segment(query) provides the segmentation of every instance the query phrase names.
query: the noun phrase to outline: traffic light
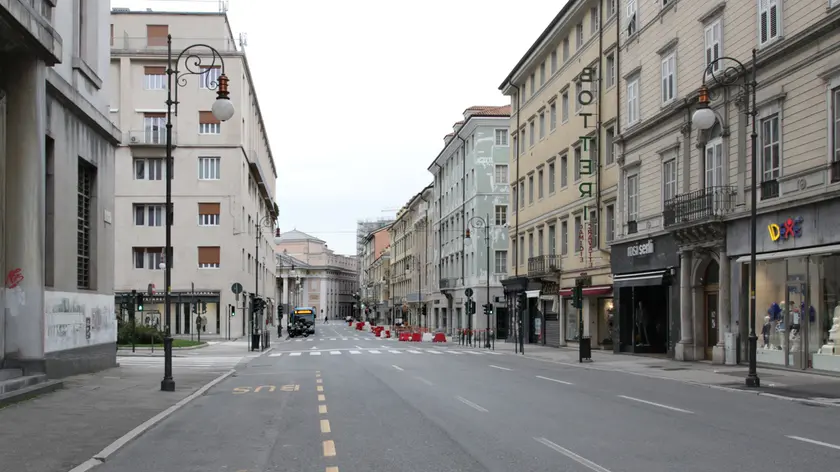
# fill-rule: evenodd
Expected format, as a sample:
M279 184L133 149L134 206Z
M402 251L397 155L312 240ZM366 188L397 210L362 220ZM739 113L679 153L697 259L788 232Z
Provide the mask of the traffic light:
M141 293L137 293L136 295L137 307L137 311L141 311L140 312L144 311L143 303L144 299L144 295Z
M572 307L580 309L583 305L583 285L576 285L572 290Z
M277 308L277 312L278 318L282 318L283 314L283 308L282 306L278 306Z
M236 308L235 306L231 306L230 316L233 317L235 317L236 313Z
M519 312L523 312L526 308L526 297L524 293L520 293L517 298L516 307Z
M490 303L482 305L484 310L483 313L488 316L492 314L492 304L488 304Z

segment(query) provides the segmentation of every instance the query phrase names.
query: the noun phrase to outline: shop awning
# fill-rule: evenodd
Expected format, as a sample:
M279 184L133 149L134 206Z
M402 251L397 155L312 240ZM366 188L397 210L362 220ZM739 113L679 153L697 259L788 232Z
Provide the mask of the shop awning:
M815 255L829 255L840 251L840 244L833 244L835 245L820 246L773 252L762 253L756 255L756 260L759 261L771 260L784 258L801 257ZM737 258L736 263L748 263L750 260L750 255L745 255Z
M597 286L583 287L583 296L595 296L606 295L612 293L613 287L612 285L601 285ZM571 297L571 288L560 289L560 297Z
M617 274L613 276L614 287L650 286L659 286L664 284L664 279L669 273L669 269L652 271L625 274Z

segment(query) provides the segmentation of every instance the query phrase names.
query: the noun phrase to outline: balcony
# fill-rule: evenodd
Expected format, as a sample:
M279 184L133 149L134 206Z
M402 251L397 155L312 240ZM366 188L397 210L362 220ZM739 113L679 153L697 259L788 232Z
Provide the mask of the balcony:
M164 57L167 53L167 44L166 37L130 37L126 35L121 36L117 35L111 39L111 51L117 53L130 53L134 52L153 53L157 53ZM237 51L237 45L233 38L220 37L206 38L200 38L172 37L172 46L173 54L177 56L182 50L196 44L205 44L211 46L222 53ZM204 65L209 65L212 61L207 57ZM195 51L200 53L202 49L207 52L206 48L196 48ZM207 56L211 55L208 50ZM219 65L217 58L217 65Z
M439 288L442 290L447 289L452 290L450 289L455 289L457 284L457 278L441 278L439 281Z
M678 241L684 244L695 243L701 243L705 241L721 239L725 233L722 220L734 210L736 202L736 191L734 186L719 186L704 188L666 200L663 213L663 222L666 229L673 232Z
M834 183L840 181L840 160L836 160L831 163L830 168L830 178L831 183Z
M127 141L125 144L132 146L139 146L164 147L166 144L166 133L165 128L154 128L128 131ZM175 130L172 130L172 141L174 147L177 142Z
M528 277L536 277L552 275L561 270L561 256L554 254L556 255L542 255L534 257L530 257L528 260Z

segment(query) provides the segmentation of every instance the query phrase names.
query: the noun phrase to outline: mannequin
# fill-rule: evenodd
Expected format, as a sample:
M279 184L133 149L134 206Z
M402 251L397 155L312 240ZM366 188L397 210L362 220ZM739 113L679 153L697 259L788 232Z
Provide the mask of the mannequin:
M770 334L772 327L770 320L770 316L768 315L764 317L764 324L761 330L763 343L762 348L765 349L770 349Z
M840 304L835 308L832 326L829 331L828 340L826 344L822 346L819 352L821 354L829 354L840 355Z
M648 320L648 314L641 301L638 301L638 308L636 314L636 318L637 330L640 335L643 346L650 346L649 339L647 330Z

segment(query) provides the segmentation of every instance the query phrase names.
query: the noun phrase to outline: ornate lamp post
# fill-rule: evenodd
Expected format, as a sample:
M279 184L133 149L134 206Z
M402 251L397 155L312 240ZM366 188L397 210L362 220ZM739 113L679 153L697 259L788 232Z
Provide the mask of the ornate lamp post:
M757 176L757 124L756 91L757 87L756 74L756 50L753 48L751 70L749 72L744 64L732 57L721 57L711 62L705 69L698 102L698 109L693 113L692 122L697 129L704 130L711 129L717 120L717 115L709 106L711 101L706 79L710 76L714 85L726 88L735 87L740 89L743 97L747 99L744 109L744 115L751 118L751 187L750 238L750 295L749 318L750 327L749 340L749 368L745 382L748 387L760 387L760 382L756 367L757 344L756 323L756 251L757 215L757 193L758 189ZM743 76L743 84L738 80Z
M492 304L490 297L490 238L489 213L485 218L474 216L468 220L468 226L475 229L483 229L485 241L486 249L486 303L483 308L486 318L487 333L484 347L489 349L491 347L489 334L490 328L490 317ZM465 238L470 240L470 230L467 228ZM471 328L471 314L470 316L470 330Z

